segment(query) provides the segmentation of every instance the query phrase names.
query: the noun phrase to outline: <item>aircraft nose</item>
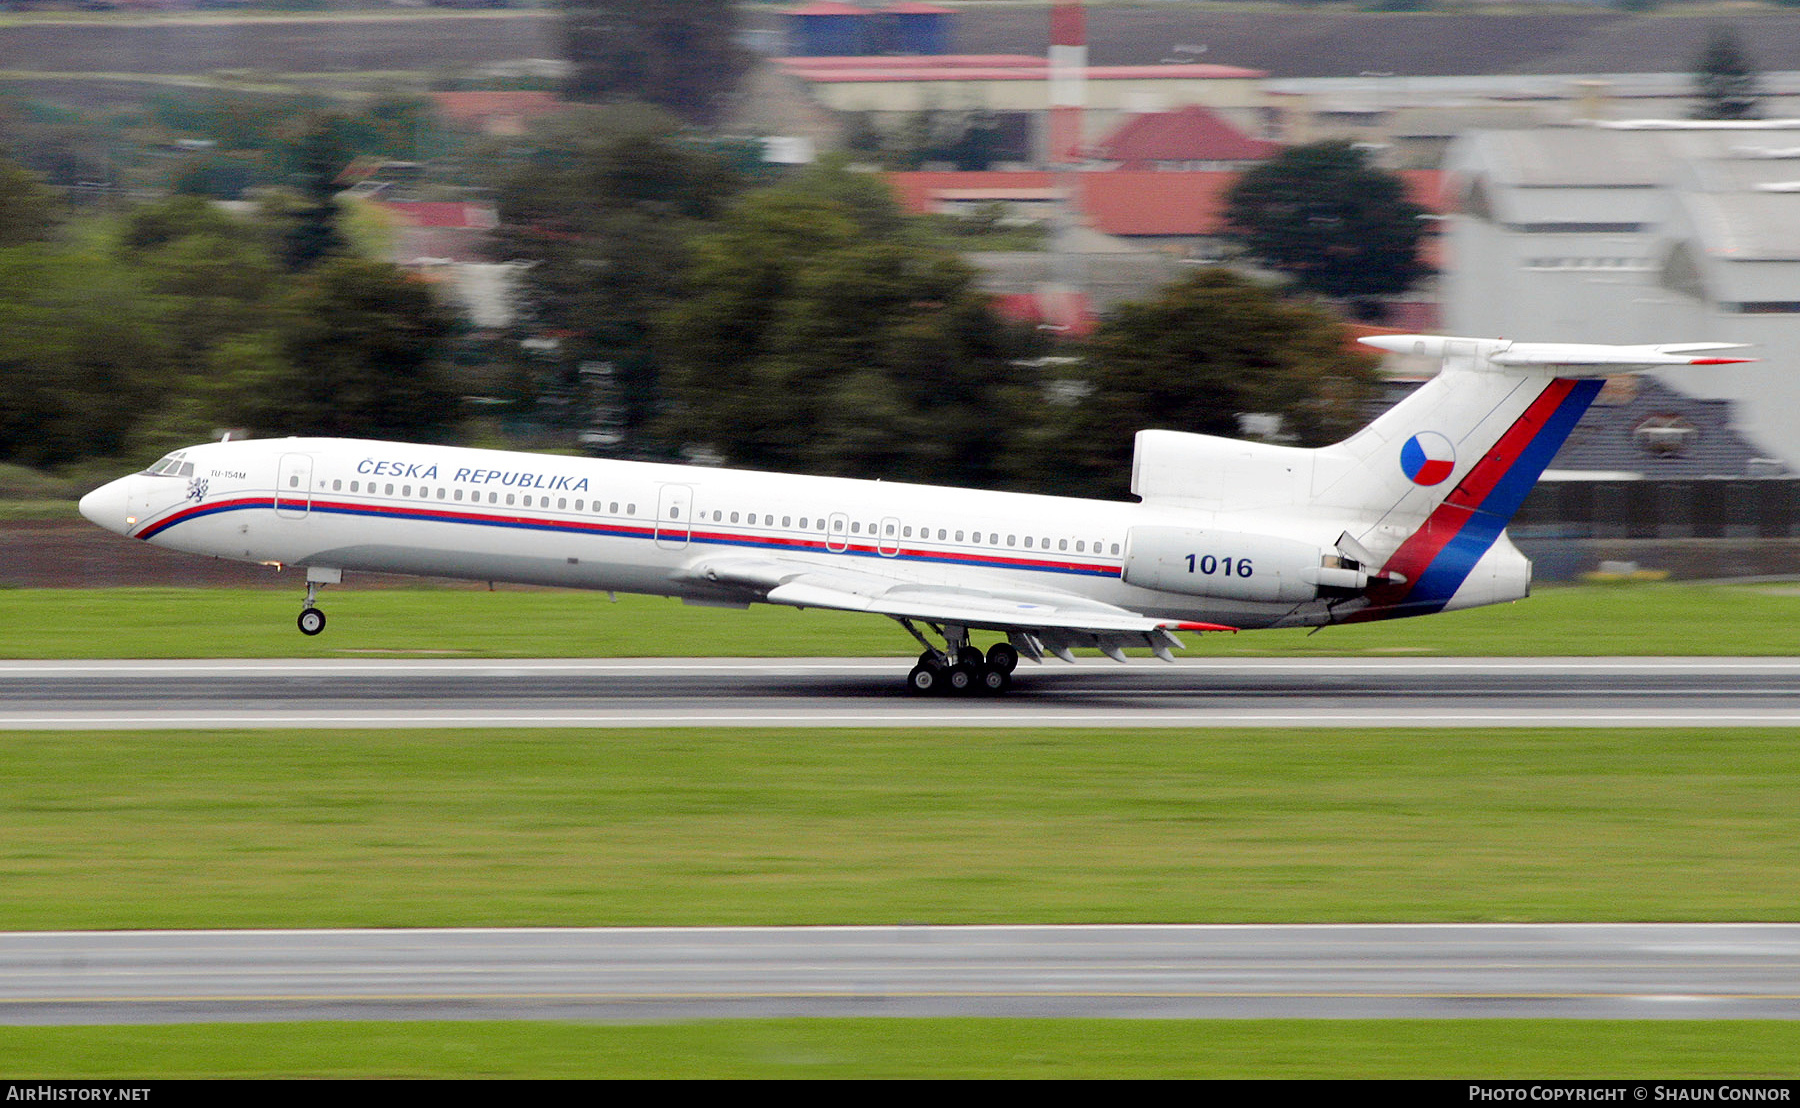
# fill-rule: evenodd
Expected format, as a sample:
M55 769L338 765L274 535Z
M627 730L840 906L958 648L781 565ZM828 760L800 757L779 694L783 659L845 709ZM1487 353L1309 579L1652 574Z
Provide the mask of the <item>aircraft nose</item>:
M92 491L81 498L78 505L80 513L90 521L104 528L124 535L136 521L129 517L129 478L121 478Z

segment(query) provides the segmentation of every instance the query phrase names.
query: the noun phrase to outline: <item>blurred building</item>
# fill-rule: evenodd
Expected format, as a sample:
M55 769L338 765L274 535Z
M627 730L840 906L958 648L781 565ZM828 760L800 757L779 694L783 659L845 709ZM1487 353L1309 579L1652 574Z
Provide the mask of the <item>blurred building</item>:
M992 55L787 57L775 60L780 71L802 84L819 104L835 112L861 115L878 131L896 132L922 113L978 113L1028 129L1033 161L1048 164L1050 67L1046 56ZM1259 128L1265 102L1261 70L1225 65L1087 66L1083 135L1085 144L1099 139L1130 116L1193 105L1204 105L1240 128Z
M1694 398L1730 401L1737 429L1765 456L1800 472L1800 120L1730 125L1698 123L1614 124L1473 133L1454 144L1446 167L1454 205L1442 291L1446 330L1461 334L1612 343L1711 341L1751 343L1757 364L1673 369L1657 374L1664 385Z

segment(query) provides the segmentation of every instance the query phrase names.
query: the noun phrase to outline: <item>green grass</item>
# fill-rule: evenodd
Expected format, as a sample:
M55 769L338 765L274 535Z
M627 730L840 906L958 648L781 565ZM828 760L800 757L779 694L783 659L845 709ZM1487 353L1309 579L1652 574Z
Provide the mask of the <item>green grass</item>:
M24 733L0 734L8 785L0 816L0 929L240 927L1163 922L1795 920L1800 904L1800 807L1792 802L1800 749L1792 730L1292 731L934 731L772 730Z
M896 625L880 617L759 605L743 611L692 607L662 598L621 596L615 604L603 593L479 588L325 589L319 601L333 621L321 637L306 639L293 628L305 584L299 573L287 573L292 589L0 589L0 658L339 657L365 652L467 655L475 657L756 656L910 656L918 648ZM1631 583L1545 589L1522 602L1422 618L1328 628L1316 634L1295 630L1183 636L1193 654L1227 656L1412 655L1800 655L1800 586Z
M164 1026L0 1028L0 1070L14 1078L654 1078L1214 1078L1657 1079L1792 1078L1800 1051L1800 1021L1453 1021L825 1019L710 1022L639 1026L507 1022L219 1024Z

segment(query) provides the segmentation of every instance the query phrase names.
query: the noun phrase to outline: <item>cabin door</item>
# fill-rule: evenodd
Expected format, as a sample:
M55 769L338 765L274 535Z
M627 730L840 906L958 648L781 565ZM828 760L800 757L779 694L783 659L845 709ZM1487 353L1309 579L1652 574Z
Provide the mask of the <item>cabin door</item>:
M680 549L688 545L690 539L692 486L669 484L660 487L655 537L657 546L666 549Z
M313 460L310 455L289 453L281 456L278 467L278 476L274 502L277 515L282 518L297 519L305 518L309 514L313 475Z

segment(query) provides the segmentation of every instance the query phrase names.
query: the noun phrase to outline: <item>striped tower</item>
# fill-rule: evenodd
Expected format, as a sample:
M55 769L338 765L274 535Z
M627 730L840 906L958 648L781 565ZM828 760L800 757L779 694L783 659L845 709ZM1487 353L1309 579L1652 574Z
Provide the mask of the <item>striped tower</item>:
M1049 163L1058 169L1076 166L1081 160L1081 138L1082 110L1085 105L1085 82L1087 63L1084 8L1080 0L1059 0L1052 7L1049 64Z
M1040 314L1048 325L1065 331L1082 323L1082 259L1075 242L1075 230L1082 225L1082 200L1080 196L1082 153L1082 107L1087 101L1087 16L1079 0L1059 0L1049 11L1049 147L1046 156L1060 195L1051 234L1051 278L1037 293Z
M1055 227L1053 282L1040 290L1040 301L1046 322L1066 328L1077 324L1081 310L1079 291L1084 282L1074 237L1082 221L1079 168L1083 159L1082 119L1087 63L1084 7L1080 0L1058 0L1052 5L1049 56L1049 118L1047 158L1060 196Z

